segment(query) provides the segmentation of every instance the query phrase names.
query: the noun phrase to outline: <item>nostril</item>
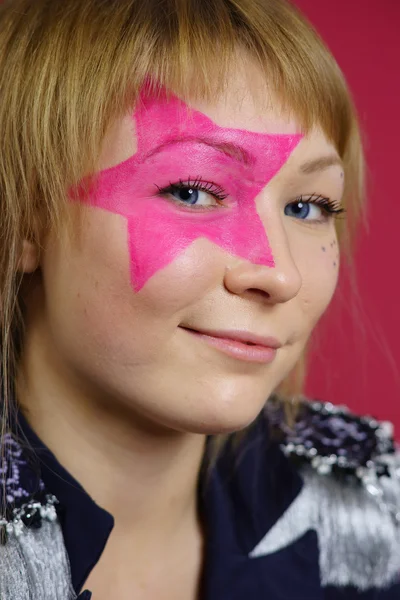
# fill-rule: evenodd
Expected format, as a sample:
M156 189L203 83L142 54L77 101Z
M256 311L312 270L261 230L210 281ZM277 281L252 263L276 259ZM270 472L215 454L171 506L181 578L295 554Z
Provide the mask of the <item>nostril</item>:
M249 288L247 291L247 293L254 296L259 297L261 296L264 300L266 298L269 299L270 297L270 293L265 290L256 288Z

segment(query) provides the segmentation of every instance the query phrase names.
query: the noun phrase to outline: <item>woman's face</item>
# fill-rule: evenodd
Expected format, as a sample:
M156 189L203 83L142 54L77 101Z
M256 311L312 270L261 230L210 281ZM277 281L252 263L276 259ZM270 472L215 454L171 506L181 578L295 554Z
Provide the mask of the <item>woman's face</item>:
M214 433L241 429L256 418L267 398L296 364L314 327L332 298L338 275L338 251L333 216L328 213L329 203L338 210L343 190L343 173L335 149L318 128L302 137L298 124L280 109L272 97L262 107L247 90L245 80L239 77L216 103L190 102L190 106L173 96L142 97L135 111L114 123L103 144L98 187L86 202L75 195L68 208L81 221L75 235L60 239L51 233L42 260L44 302L40 303L38 323L48 367L65 379L76 399L87 393L111 406L129 408L133 415L175 430Z

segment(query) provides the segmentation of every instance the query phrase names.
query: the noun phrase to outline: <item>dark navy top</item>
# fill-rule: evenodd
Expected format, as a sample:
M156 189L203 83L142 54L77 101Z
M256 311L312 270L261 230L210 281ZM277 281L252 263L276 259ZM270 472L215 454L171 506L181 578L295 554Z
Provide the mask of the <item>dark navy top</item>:
M201 596L202 600L400 600L400 583L385 590L372 589L362 593L353 588L322 587L320 583L318 542L316 532L312 530L290 545L275 553L250 559L249 554L295 499L302 488L302 477L281 450L278 444L269 440L268 425L264 417L259 417L235 453L228 443L211 472L201 474L199 488L199 505L206 531L205 558ZM92 593L84 588L86 579L99 560L113 528L113 516L97 505L62 466L22 419L22 427L41 464L41 477L48 491L58 498L61 509L59 516L71 568L72 582L80 600L90 600Z

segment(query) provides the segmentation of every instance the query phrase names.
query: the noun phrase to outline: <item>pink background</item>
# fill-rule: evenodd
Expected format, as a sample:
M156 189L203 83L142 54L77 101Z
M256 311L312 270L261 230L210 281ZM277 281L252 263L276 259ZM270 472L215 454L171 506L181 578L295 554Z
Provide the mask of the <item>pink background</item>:
M307 388L307 394L337 403L346 403L358 412L370 413L380 418L395 421L397 436L400 440L400 282L399 255L400 229L400 199L399 194L400 158L399 148L400 136L400 0L323 0L294 0L316 27L329 46L345 74L352 90L359 111L364 132L369 170L368 201L368 227L362 231L357 245L356 260L357 294L352 293L345 271L331 311L322 323L310 364L311 372Z

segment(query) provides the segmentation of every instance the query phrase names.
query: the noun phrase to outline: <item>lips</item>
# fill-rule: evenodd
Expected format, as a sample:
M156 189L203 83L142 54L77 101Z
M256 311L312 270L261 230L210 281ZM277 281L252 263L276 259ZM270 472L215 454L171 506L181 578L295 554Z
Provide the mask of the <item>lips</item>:
M184 328L195 333L199 333L205 335L216 338L235 341L251 346L258 346L275 349L279 349L282 345L276 338L269 336L262 336L247 331L233 330L216 330L200 329Z
M197 330L182 327L184 330L193 337L206 344L235 359L250 363L270 364L275 358L277 351L282 345L277 339L272 337L262 336L245 331L219 330Z

